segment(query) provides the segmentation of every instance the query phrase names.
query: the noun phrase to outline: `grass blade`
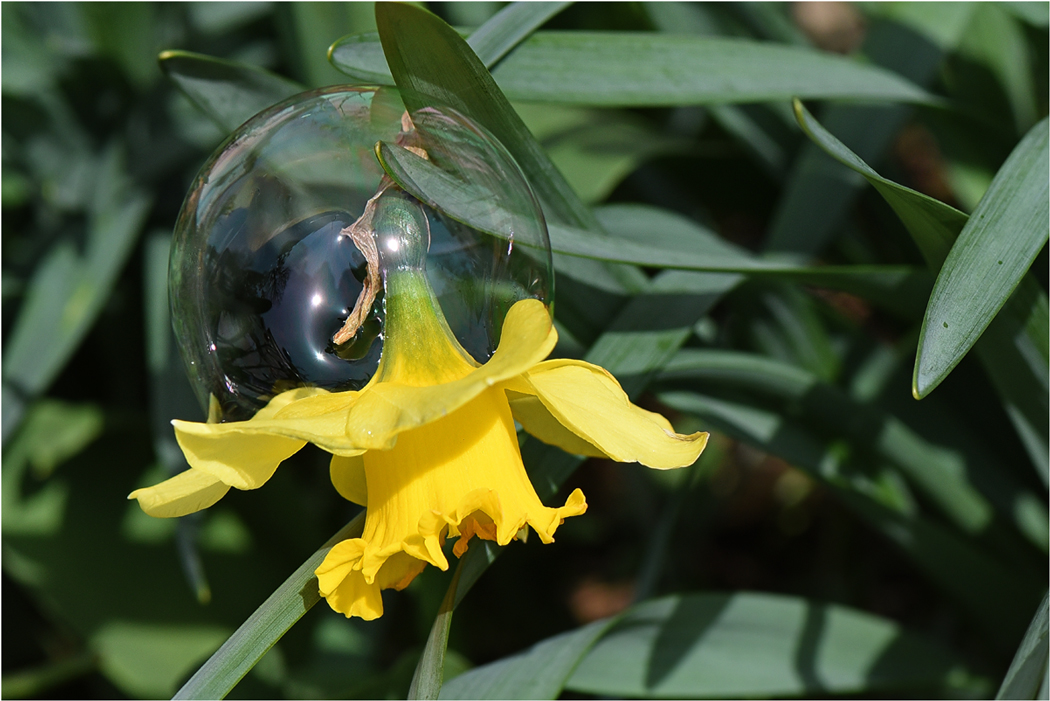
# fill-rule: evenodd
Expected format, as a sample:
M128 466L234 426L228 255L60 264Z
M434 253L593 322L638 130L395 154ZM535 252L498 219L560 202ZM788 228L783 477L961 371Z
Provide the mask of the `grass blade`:
M461 573L464 568L464 561L461 559L431 629L427 642L413 675L407 697L410 701L420 699L430 701L437 699L442 687L445 656L451 624L451 620L456 601L456 595Z

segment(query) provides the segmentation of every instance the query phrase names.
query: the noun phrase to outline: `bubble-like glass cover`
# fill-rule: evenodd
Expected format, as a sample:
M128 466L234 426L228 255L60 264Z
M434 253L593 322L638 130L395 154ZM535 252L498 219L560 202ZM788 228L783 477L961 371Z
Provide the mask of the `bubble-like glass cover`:
M465 349L481 364L495 351L506 310L517 300L531 297L552 303L550 250L542 214L522 174L506 150L482 128L450 109L426 108L403 122L404 107L396 90L344 86L303 93L258 114L235 131L205 163L186 198L176 226L170 265L169 287L175 331L190 377L212 420L247 420L276 393L305 385L336 391L361 388L374 375L383 346L382 290L352 338L341 344L333 340L354 308L368 275L367 260L349 232L382 187L419 201L431 238L424 268L451 329Z

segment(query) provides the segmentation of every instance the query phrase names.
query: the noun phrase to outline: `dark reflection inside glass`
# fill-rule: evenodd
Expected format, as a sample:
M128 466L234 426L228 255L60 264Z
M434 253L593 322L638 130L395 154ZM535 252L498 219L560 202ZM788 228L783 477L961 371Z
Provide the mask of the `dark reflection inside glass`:
M213 346L209 354L221 372L211 393L220 401L223 421L247 419L271 397L294 387L315 386L334 391L361 388L376 371L382 344L379 338L381 323L375 311L353 340L337 348L331 340L354 306L366 275L366 262L349 237L339 233L357 218L343 211L320 213L289 226L252 251L250 245L259 239L238 230L251 225L251 218L245 208L227 214L221 226L228 231L214 239L230 243L222 252L209 246L205 258L205 315Z

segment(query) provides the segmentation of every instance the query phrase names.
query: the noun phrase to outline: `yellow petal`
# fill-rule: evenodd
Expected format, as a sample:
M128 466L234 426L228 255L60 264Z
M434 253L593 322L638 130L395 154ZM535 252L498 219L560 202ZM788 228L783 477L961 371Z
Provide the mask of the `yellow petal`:
M453 553L461 557L473 536L508 544L527 523L545 544L553 541L555 532L564 519L586 512L586 501L578 488L559 509L542 505L524 470L509 405L501 385L484 391L472 401L446 417L402 434L390 451L368 451L362 458L367 481L368 505L362 537L339 544L331 550L317 571L321 591L333 608L346 614L372 618L382 612L379 589L404 587L428 563L445 570L449 565L442 549L446 537L460 536Z
M364 540L359 537L342 541L333 546L315 572L318 579L320 593L324 596L328 596L353 570L362 557L367 546Z
M526 432L544 442L555 446L570 454L591 457L607 457L603 452L566 427L548 411L538 397L513 391L507 392L514 419L520 423Z
M227 493L230 488L211 475L191 468L165 481L151 487L135 490L129 495L127 499L137 499L141 508L150 516L159 517L174 517L186 515L211 506Z
M210 474L227 485L243 490L258 488L270 478L280 463L302 448L308 441L336 454L359 455L362 451L349 444L344 432L347 410L359 393L353 392L329 393L310 388L281 393L254 417L247 421L213 424L179 421L173 421L177 440L191 467Z
M422 570L427 564L403 553L396 553L386 560L373 581L367 581L360 569L362 557L367 547L362 539L351 539L340 543L333 547L315 573L318 578L319 590L333 609L349 617L356 616L366 620L372 620L381 616L383 612L381 590L391 588L402 591Z
M315 387L303 387L283 392L277 395L270 400L265 407L260 410L254 415L253 419L259 420L272 418L275 414L293 402L313 396L322 396L330 394L325 390Z
M545 306L538 300L528 299L516 303L509 311L504 322L499 347L487 363L458 380L434 386L416 387L396 382L379 382L364 388L351 407L346 425L347 442L358 448L369 450L387 450L393 446L399 433L427 424L450 414L476 397L486 388L523 373L546 357L557 343L557 335Z
M612 459L622 462L638 462L651 468L668 469L690 465L696 460L706 445L708 434L703 432L686 435L676 434L665 417L633 405L613 376L598 366L575 360L553 360L541 363L529 371L526 377L535 395L550 414L565 427ZM539 432L535 435L542 440L560 437L549 429L549 421L533 421ZM520 388L522 383L515 383L515 389Z
M363 458L361 456L347 457L334 455L330 464L330 474L331 480L339 494L349 501L367 507L367 488Z

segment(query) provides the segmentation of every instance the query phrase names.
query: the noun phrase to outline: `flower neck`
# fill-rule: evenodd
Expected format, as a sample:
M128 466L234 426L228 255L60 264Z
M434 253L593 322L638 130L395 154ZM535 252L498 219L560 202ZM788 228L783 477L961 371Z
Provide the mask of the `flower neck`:
M450 329L426 276L425 263L430 237L426 216L419 204L403 193L387 193L378 203L374 225L374 234L378 251L384 286L384 346L375 381L425 386L447 383L462 378L478 365L462 347Z

